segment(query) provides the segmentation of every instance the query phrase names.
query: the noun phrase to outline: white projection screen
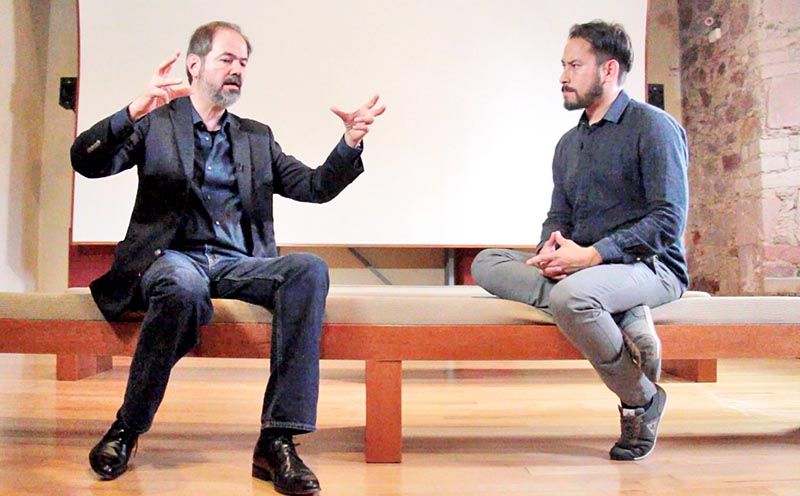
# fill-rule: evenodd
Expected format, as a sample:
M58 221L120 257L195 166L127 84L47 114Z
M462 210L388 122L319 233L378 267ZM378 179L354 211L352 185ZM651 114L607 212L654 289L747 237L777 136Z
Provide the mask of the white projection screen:
M625 88L636 99L643 100L647 0L287 0L228 0L224 2L205 0L79 0L80 55L78 132L120 109L141 92L159 63L178 49L183 53L172 74L184 78L184 53L194 27L216 19L238 23L254 45L240 100L230 111L269 124L284 151L315 167L322 163L343 132L341 121L328 110L332 104L351 111L378 92L387 108L365 140L365 173L329 204L313 205L275 198L276 236L279 245L384 246L528 246L536 243L550 202L552 153L560 136L577 123L580 113L563 110L559 85L560 61L570 25L599 18L624 24L634 43L635 60ZM138 183L135 169L111 178L88 180L76 174L72 238L75 243L116 242L124 237Z

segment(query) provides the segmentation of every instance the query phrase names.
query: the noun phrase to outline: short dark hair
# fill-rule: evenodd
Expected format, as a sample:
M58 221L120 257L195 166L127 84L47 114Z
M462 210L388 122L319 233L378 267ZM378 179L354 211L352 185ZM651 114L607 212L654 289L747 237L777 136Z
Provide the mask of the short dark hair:
M589 42L597 59L598 65L612 59L617 60L620 66L619 83L623 83L627 74L631 69L633 61L633 53L630 38L622 25L617 23L610 23L600 20L596 20L586 23L573 25L569 32L569 39L580 38Z
M214 21L201 26L196 29L190 39L187 55L194 54L202 58L206 56L211 51L214 37L219 30L225 29L233 31L240 35L244 40L247 46L248 57L252 51L252 48L249 39L242 33L241 29L237 24L221 21ZM187 68L187 73L189 84L193 79Z

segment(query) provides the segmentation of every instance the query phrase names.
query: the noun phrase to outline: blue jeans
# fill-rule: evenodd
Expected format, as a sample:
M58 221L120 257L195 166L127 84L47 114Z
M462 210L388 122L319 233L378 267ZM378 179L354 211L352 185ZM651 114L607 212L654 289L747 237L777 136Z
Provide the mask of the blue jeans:
M626 311L639 305L655 307L681 297L683 289L677 277L656 258L652 266L641 262L630 264L603 264L580 270L559 281L546 278L539 269L524 263L535 254L514 250L490 249L479 252L472 264L472 274L476 283L498 297L527 303L551 314L559 328L581 352L596 370L607 387L617 395L624 405L645 405L655 393L655 386L634 363L625 349L621 331L617 324Z
M314 255L299 253L273 258L233 257L216 255L209 252L182 252L167 250L142 275L141 289L146 311L130 370L124 401L116 416L130 428L141 433L148 430L164 395L171 370L175 363L199 343L199 327L211 321L213 313L211 298L237 299L266 307L273 315L269 378L263 402L261 428L283 428L303 432L315 431L319 381L319 345L326 298L329 286L328 267L324 260Z

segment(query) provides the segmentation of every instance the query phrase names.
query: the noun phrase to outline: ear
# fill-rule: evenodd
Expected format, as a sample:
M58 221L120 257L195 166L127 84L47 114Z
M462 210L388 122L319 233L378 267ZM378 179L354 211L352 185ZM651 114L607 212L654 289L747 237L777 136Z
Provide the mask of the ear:
M608 81L614 84L617 84L619 80L619 73L620 69L619 62L615 59L610 59L602 64L601 71L602 76L604 81Z
M186 58L186 63L187 71L191 74L193 79L197 79L199 75L201 63L202 62L200 58L197 54L188 54Z

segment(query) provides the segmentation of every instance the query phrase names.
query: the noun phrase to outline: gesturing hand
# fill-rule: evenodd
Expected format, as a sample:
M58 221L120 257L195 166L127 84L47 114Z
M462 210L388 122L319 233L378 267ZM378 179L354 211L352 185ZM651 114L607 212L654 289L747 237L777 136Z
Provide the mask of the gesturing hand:
M155 74L152 76L145 89L136 99L129 104L128 111L129 116L134 122L150 112L176 98L191 94L191 88L187 86L180 86L184 80L177 78L168 78L169 74L172 67L180 55L180 50L162 62L159 66Z
M353 112L349 113L343 111L335 107L331 107L331 111L341 118L346 128L345 135L345 141L349 146L354 147L358 145L363 138L369 131L370 125L374 122L375 118L383 113L387 108L383 105L376 107L379 95L375 95L369 101Z

